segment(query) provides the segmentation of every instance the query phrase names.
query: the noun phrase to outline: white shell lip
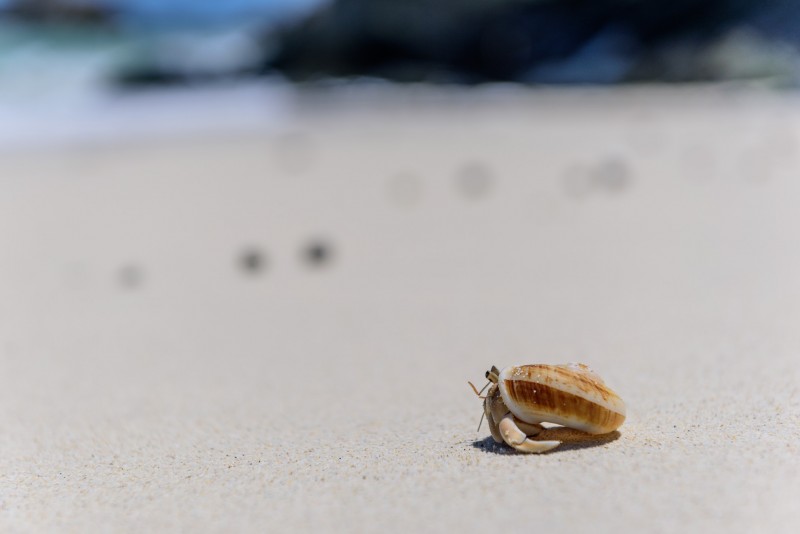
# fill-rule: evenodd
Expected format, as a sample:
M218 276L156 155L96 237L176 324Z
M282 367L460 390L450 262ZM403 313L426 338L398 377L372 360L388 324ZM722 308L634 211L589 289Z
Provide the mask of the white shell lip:
M506 381L513 378L512 373L519 366L510 366L503 369L499 376L498 384L502 398L508 408L516 417L525 422L531 424L537 424L545 421L544 414L535 414L530 412L530 410L524 409L512 399L508 391L506 385Z
M530 408L521 406L513 400L506 387L505 381L517 379L518 365L513 365L504 368L500 373L498 383L501 395L509 410L518 418L526 423L535 424L545 422L554 423L589 432L593 432L594 426L577 419L565 418L546 412L532 412ZM624 402L612 403L601 398L592 398L591 401L619 414L626 416L626 410ZM586 394L576 386L562 383L558 386L564 391L586 398ZM588 372L595 376L602 385L603 382L599 376L589 369ZM570 364L569 367L574 367L578 371L578 364ZM555 366L557 364L541 364Z

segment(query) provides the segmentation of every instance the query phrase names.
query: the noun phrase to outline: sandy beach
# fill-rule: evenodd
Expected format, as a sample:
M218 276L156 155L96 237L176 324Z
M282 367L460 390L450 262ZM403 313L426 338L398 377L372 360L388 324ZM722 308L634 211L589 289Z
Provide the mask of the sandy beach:
M295 96L272 124L154 136L82 136L79 141L3 150L0 156L0 530L7 532L665 532L798 532L800 519L800 102L793 96L720 89L531 92L499 88L491 90L329 90ZM486 425L476 432L482 408L466 381L481 382L491 364L588 363L628 402L628 417L618 434L592 439L564 429L548 430L565 445L546 455L519 455L493 443Z

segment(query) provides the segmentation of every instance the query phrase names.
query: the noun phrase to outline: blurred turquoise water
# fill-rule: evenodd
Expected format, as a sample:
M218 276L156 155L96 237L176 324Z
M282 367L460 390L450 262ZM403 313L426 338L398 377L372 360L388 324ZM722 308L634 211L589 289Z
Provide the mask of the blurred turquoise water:
M162 69L178 75L220 77L255 69L263 63L265 54L269 52L266 31L259 27L233 25L228 27L185 29L133 29L124 27L57 24L21 24L0 21L0 100L34 100L48 95L53 96L111 88L125 73L142 69Z
M138 68L153 69L163 68L172 72L215 76L252 68L259 65L268 49L264 39L275 26L306 14L325 0L227 0L223 2L208 0L83 0L79 5L88 4L109 7L109 19L103 24L70 24L64 21L54 23L50 17L35 23L0 17L0 98L38 98L42 93L62 92L104 83L121 74ZM9 0L0 0L0 8L26 3Z
M322 0L227 0L223 1L207 0L101 0L97 3L110 5L132 21L166 24L217 24L238 23L255 18L278 20L296 16L324 3Z
M137 39L107 28L95 27L89 28L60 25L32 26L7 23L0 24L0 100L34 100L46 95L57 94L68 94L75 90L83 91L102 83L113 70L122 66L136 57Z
M108 8L118 15L122 22L150 26L178 26L182 27L202 25L222 25L235 24L259 19L267 21L278 21L300 15L325 2L325 0L227 0L223 1L207 0L82 0L78 1L62 0L61 4L90 5ZM8 7L22 2L11 0L0 0L0 8Z
M206 29L193 31L159 30L144 31L100 26L74 26L62 24L27 25L0 21L0 148L135 136L167 135L207 131L249 129L272 125L285 107L286 85L275 79L228 79L223 75L259 61L263 52L253 33L242 27ZM160 65L175 71L183 70L208 76L221 75L201 85L154 88L136 92L121 91L117 79L122 73L138 67Z

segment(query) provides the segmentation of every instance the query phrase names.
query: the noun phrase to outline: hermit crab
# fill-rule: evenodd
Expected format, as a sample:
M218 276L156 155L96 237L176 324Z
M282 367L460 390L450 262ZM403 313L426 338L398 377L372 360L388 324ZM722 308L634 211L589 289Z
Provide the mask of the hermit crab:
M539 453L548 451L560 445L561 441L536 441L529 438L545 430L541 422L554 423L591 434L604 434L614 431L624 422L626 411L625 404L617 394L605 385L604 381L586 365L578 363L557 365L540 364L511 366L500 370L493 366L486 374L488 382L480 392L469 382L478 396L484 399L484 414L488 422L492 438L499 443L505 443L520 452ZM480 394L491 384L485 398Z

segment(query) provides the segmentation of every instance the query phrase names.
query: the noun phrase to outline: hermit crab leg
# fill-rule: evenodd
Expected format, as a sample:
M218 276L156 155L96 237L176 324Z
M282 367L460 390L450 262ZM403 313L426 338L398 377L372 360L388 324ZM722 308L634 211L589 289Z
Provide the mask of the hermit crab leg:
M543 452L550 449L543 449L542 451L522 449L509 441L499 425L507 417L511 419L511 431L515 435L522 435L517 441L521 443L525 442L527 436L534 436L540 433L543 429L542 425L525 423L516 418L508 409L503 400L497 385L493 384L489 390L484 402L484 411L490 427L490 431L495 441L499 443L505 442L519 450L526 450L526 452ZM536 442L530 441L530 443L555 443L551 448L555 447L561 442ZM534 444L533 449L538 448ZM524 447L529 448L526 444Z
M501 434L497 423L492 413L490 405L490 400L488 397L484 402L484 410L485 416L489 426L490 432L495 442L499 443L503 443L503 439Z
M561 441L535 441L528 439L527 435L519 428L514 420L513 414L509 413L499 422L498 427L503 439L506 443L521 452L532 453L540 453L548 451L560 445Z

